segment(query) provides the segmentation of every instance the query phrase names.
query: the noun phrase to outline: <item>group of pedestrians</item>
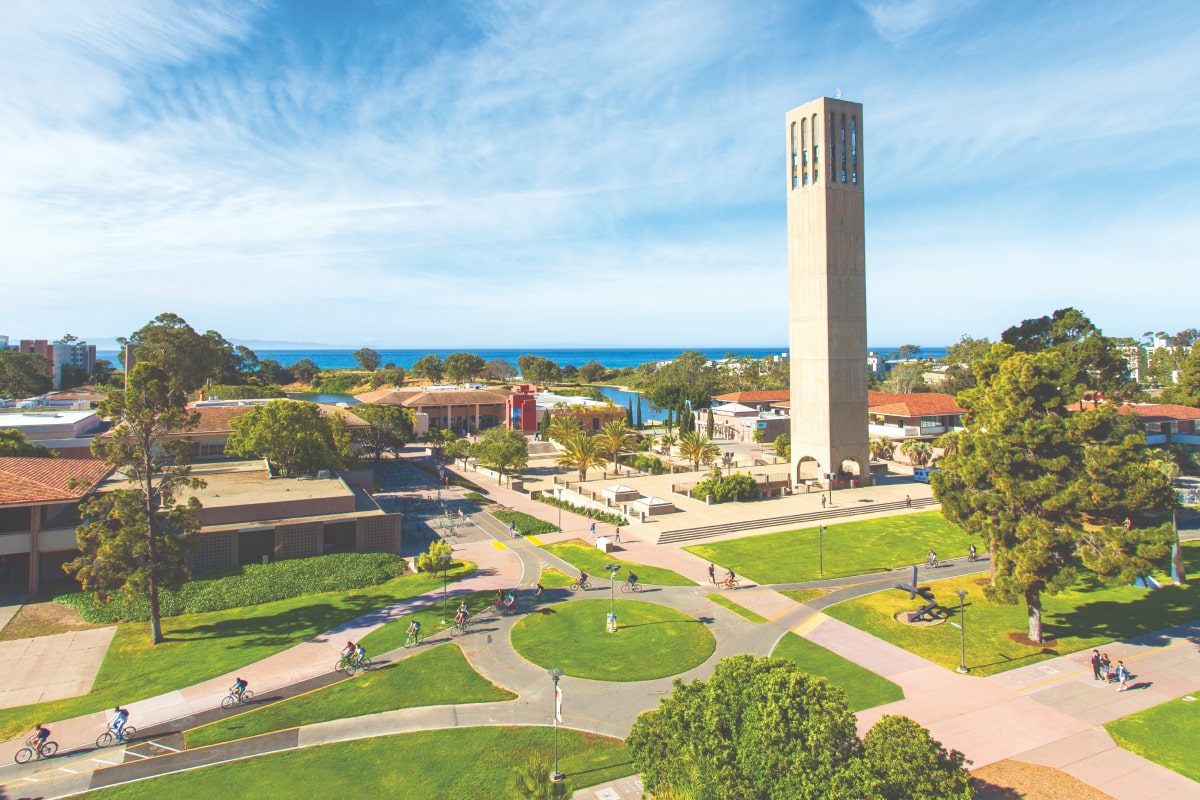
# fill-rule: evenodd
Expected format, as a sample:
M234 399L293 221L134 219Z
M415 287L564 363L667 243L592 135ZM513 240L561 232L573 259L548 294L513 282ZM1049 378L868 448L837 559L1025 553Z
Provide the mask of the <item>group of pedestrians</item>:
M1103 654L1093 648L1090 661L1094 675L1094 680L1102 680L1109 684L1115 681L1119 684L1117 692L1127 691L1130 674L1122 659L1117 661L1114 667L1107 653Z

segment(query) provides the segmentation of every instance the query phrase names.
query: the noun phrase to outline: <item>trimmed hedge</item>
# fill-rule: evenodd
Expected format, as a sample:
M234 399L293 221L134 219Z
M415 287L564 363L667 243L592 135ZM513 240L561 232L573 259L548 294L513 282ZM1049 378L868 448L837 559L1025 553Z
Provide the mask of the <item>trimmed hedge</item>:
M626 518L618 514L600 511L593 508L580 506L544 493L538 495L537 500L552 506L605 523L624 527L630 524Z
M261 564L254 564L234 569L209 572L185 584L179 592L161 592L160 598L162 616L210 612L286 599L315 593L356 589L382 584L407 572L407 562L400 556L383 553L346 553ZM125 621L149 620L149 604L144 594L130 597L120 593L112 595L107 603L97 604L94 592L76 592L55 597L54 601L77 609L88 623L113 624Z
M511 510L499 510L491 512L494 517L507 525L515 525L517 533L524 536L554 533L561 531L557 526L533 516L522 512Z
M722 477L712 476L693 486L691 496L702 500L707 496L711 495L716 502L725 502L729 500L748 500L757 497L759 491L757 482L752 476L742 473L736 473Z

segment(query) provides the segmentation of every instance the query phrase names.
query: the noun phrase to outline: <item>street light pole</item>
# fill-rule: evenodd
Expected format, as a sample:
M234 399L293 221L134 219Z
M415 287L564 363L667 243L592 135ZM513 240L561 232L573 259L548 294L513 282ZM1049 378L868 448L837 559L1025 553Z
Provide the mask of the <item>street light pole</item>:
M823 536L825 529L825 525L819 525L819 577L823 577Z
M828 473L829 495L829 505L832 506L833 504L832 500L833 482L836 476L835 472Z
M559 679L562 677L563 673L562 669L553 668L548 671L549 676L551 677L553 682L552 703L552 711L554 730L554 767L549 779L555 783L561 782L565 779L565 775L558 770L558 723L559 719L558 690Z
M965 590L957 589L954 591L958 595L960 602L959 628L960 630L960 664L955 670L961 674L968 674L970 670L965 663L965 617L964 598L968 594Z
M610 563L605 565L605 569L610 572L610 610L607 628L609 632L616 632L615 597L615 577L617 573L621 568L619 564Z

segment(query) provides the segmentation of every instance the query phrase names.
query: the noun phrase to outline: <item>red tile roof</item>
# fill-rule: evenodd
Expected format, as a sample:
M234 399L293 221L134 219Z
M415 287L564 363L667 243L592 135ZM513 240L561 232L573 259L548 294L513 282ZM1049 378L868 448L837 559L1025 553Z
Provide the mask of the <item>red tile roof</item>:
M0 504L16 504L62 502L78 500L86 495L111 472L112 468L99 460L87 458L48 458L6 457L0 459Z
M716 396L712 399L723 402L735 402L744 404L751 403L766 403L780 401L788 401L790 397L790 390L768 390L764 391L750 391L734 392Z
M1122 414L1135 414L1148 421L1185 420L1195 420L1200 419L1200 409L1191 407L1173 404L1126 404L1118 407L1118 412Z
M966 411L958 406L953 396L937 393L925 393L891 394L873 391L868 391L868 406L871 413L895 416L912 417L962 414Z
M470 389L446 389L440 390L410 389L403 390L391 389L382 389L355 396L360 402L374 403L384 405L401 405L412 408L444 406L448 403L453 405L494 404L505 404L508 398L508 393L494 390Z

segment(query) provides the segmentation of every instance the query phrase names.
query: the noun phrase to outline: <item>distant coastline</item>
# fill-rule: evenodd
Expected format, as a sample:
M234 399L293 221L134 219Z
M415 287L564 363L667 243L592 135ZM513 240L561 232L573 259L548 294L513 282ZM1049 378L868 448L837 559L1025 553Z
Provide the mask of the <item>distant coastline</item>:
M415 361L428 354L435 354L442 358L454 352L472 352L487 360L502 359L516 367L517 358L523 355L539 355L563 366L580 367L593 360L610 369L621 369L646 363L672 360L689 348L644 348L634 349L612 348L571 348L479 349L461 348L439 349L394 349L374 348L379 355L381 364L391 363L409 370ZM259 359L271 359L284 366L289 366L305 358L310 359L321 369L346 369L358 367L353 357L354 349L264 349L254 351ZM693 348L714 360L723 358L729 353L759 359L787 352L787 346L773 348ZM945 355L946 347L922 347L922 356L936 359ZM117 363L117 350L99 350L96 356ZM874 352L889 354L899 348L895 347L869 347Z

